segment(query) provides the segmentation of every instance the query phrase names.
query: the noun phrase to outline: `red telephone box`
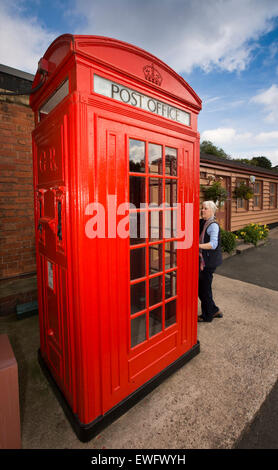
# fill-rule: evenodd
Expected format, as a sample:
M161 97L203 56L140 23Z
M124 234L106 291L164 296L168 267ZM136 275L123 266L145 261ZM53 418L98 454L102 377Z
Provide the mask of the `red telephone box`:
M197 117L201 107L201 100L185 81L163 62L145 51L127 43L103 37L62 35L51 44L40 63L47 72L43 85L31 96L30 103L35 114L35 128L33 136L36 240L39 299L40 338L39 361L56 391L78 437L84 441L89 439L111 420L118 416L170 374L200 351L197 336L198 232L199 206L199 135L197 129ZM42 73L38 68L33 87L40 83Z

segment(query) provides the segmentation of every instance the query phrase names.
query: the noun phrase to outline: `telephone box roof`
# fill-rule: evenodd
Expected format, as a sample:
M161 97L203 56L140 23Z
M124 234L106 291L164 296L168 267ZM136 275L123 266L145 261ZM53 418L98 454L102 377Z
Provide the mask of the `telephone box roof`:
M166 64L153 55L138 47L128 43L115 39L100 36L78 35L64 34L56 39L49 47L46 51L43 57L48 63L49 67L46 83L56 71L62 67L73 54L84 59L106 67L111 70L122 73L127 77L142 83L146 86L146 82L150 88L161 90L163 93L179 100L190 106L198 112L202 106L202 101L194 91L184 79ZM41 78L38 70L34 79L33 88L38 84ZM45 85L37 92L40 94Z

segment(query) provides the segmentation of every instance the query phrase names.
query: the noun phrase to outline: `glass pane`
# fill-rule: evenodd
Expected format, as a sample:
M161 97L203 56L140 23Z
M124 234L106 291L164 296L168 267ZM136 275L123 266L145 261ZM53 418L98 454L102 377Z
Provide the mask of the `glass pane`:
M261 196L254 196L254 206L259 207L260 207L261 201Z
M162 271L163 269L163 245L161 244L155 244L157 245L153 245L149 246L149 274L154 274Z
M162 307L159 307L149 311L149 335L150 337L162 331Z
M149 280L149 304L150 306L158 303L162 301L162 276L158 276Z
M173 176L177 176L177 149L166 147L165 150L165 173L170 175Z
M168 269L172 268L177 266L176 253L176 242L169 242L165 243L165 270Z
M140 278L145 276L146 274L145 252L145 248L136 248L138 249L134 249L130 250L130 279L132 280Z
M237 208L244 208L244 200L240 198L237 198Z
M165 299L176 296L176 271L165 274Z
M175 210L166 210L165 213L165 238L175 238L176 236L176 231L177 219L176 221L177 215L177 211Z
M131 348L142 342L146 340L146 316L145 314L137 317L131 320Z
M149 239L152 241L160 239L164 238L163 237L163 228L162 230L163 224L163 215L162 211L153 211L149 212Z
M148 150L149 150L148 154L149 168L149 172L153 173L162 174L163 174L162 152L162 146L154 144L149 144Z
M129 141L129 170L132 172L145 172L145 142L137 140L131 139Z
M68 95L69 91L69 82L67 78L66 80L51 96L43 105L40 109L38 113L46 114L50 113L52 109L53 109L62 101L64 97Z
M255 193L260 193L260 183L258 182L259 183L255 183Z
M131 306L131 314L138 312L146 308L146 290L145 281L144 281L131 286L130 288Z
M136 208L140 208L140 203L145 203L146 200L145 195L145 183L146 179L144 177L130 176L129 179L130 190L129 188L130 196L130 203L134 205Z
M161 178L149 178L149 203L153 205L153 203L159 206L162 204L163 200L163 182Z
M177 180L173 179L166 179L165 184L165 202L171 206L175 206L173 205L177 203Z
M165 304L165 329L176 322L176 300L175 300Z
M142 243L144 243L146 238L146 234L147 226L146 228L147 217L147 213L145 212L137 212L135 213L130 213L129 217L130 229L130 245L134 245Z

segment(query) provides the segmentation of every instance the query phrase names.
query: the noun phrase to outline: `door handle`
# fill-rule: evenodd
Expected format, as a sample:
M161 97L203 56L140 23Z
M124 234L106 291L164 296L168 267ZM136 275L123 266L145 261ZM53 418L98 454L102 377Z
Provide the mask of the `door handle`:
M45 227L48 226L53 232L55 229L55 218L53 218L45 216L46 217L40 217L38 221L39 227L40 225Z
M57 236L60 242L61 240L62 242L62 219L61 221L62 216L61 211L62 213L62 205L61 201L58 201L58 221L57 232Z
M52 329L48 329L47 333L49 337L50 335L50 337L54 336L54 331Z

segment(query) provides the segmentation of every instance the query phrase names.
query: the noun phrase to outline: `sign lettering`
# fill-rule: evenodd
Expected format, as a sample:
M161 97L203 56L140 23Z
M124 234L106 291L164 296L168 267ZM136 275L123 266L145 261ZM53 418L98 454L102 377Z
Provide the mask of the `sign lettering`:
M40 173L44 173L48 171L54 172L57 171L58 167L56 161L55 152L55 148L50 148L45 151L42 151L39 158L39 163Z
M94 91L97 93L135 107L137 107L155 114L188 126L190 125L190 113L184 111L168 104L150 97L139 92L126 87L94 74Z

